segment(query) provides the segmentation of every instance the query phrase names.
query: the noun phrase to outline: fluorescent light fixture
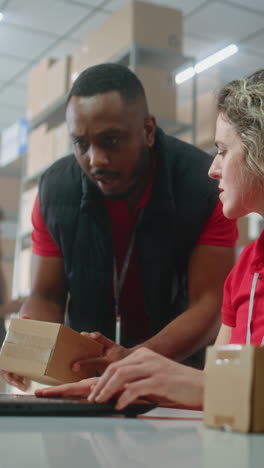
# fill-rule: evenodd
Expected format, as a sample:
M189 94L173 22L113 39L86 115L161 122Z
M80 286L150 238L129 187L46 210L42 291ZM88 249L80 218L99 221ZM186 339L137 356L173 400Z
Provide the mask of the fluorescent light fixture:
M4 16L2 12L0 12L0 23L2 21Z
M180 84L187 80L191 78L196 74L200 73L205 70L224 60L233 55L238 51L237 45L232 44L211 55L205 59L197 63L194 67L190 67L176 75L175 80L177 84Z
M189 79L193 77L195 73L195 71L194 67L190 67L181 72L176 75L175 80L177 84L180 84Z

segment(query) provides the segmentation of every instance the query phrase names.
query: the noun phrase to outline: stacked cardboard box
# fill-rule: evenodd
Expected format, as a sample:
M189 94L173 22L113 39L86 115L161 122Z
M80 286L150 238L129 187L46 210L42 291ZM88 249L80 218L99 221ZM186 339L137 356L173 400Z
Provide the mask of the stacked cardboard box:
M71 63L71 81L74 81L81 71L90 66L115 60L116 56L134 45L146 47L156 51L156 56L172 52L181 52L182 46L182 15L179 10L137 1L130 0L85 39L73 55ZM142 81L146 91L150 110L158 117L176 120L176 92L172 77L172 71L176 63L176 59L169 69L162 69L157 58L155 63L149 66L137 64L135 71Z
M69 88L69 81L70 59L68 56L58 60L51 58L45 59L33 68L29 76L28 87L27 110L27 117L30 121L35 118L48 107L58 100L63 97Z

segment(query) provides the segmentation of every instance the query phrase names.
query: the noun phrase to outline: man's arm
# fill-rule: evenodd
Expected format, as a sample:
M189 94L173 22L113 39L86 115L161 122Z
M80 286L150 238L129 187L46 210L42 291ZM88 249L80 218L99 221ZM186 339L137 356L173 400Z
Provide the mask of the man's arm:
M199 349L209 344L216 338L220 324L220 313L222 301L224 281L234 263L234 249L229 247L223 247L208 245L198 245L194 250L190 260L188 276L189 302L189 306L187 310L171 322L157 334L143 344L135 348L143 346L153 350L168 357L175 358L179 361L183 360Z
M67 294L66 289L66 284L64 272L63 257L44 257L36 255L33 255L32 266L32 284L31 293L23 305L21 311L21 315L26 315L33 319L61 323L63 323L64 319L65 307Z

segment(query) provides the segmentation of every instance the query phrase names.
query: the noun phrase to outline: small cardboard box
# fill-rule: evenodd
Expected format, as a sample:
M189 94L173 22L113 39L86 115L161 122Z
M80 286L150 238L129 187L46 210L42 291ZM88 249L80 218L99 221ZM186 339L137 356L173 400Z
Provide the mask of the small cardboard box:
M236 431L243 432L264 432L264 361L264 348L251 345L239 346L241 345L226 345L228 346L210 347L207 350L205 376L204 422L207 426L215 428L225 428Z
M0 369L20 375L43 384L56 385L64 383L73 382L96 375L96 369L93 365L88 369L73 372L71 369L72 364L79 359L90 357L99 357L102 353L102 345L91 339L85 338L75 331L61 324L32 320L12 318L10 322L10 326L0 353Z

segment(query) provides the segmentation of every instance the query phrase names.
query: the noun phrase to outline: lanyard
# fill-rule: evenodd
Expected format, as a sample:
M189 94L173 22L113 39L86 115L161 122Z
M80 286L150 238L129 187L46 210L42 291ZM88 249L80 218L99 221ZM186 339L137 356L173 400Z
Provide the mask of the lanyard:
M125 280L127 272L131 257L132 251L134 246L136 230L143 215L144 207L140 212L130 238L128 248L125 255L123 263L121 269L119 277L118 278L116 257L114 255L113 262L113 290L114 294L115 314L116 323L115 338L116 343L120 345L121 339L121 327L120 302L120 297L121 293Z

